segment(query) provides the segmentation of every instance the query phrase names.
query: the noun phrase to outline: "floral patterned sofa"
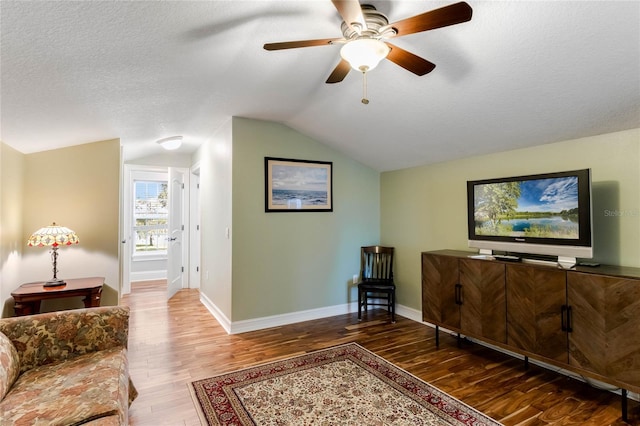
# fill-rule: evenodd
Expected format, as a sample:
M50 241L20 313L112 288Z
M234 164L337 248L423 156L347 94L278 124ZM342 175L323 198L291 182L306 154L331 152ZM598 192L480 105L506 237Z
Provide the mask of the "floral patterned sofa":
M138 394L129 379L127 353L129 308L122 305L55 312L21 317L0 319L0 423L10 425L128 425L128 406Z

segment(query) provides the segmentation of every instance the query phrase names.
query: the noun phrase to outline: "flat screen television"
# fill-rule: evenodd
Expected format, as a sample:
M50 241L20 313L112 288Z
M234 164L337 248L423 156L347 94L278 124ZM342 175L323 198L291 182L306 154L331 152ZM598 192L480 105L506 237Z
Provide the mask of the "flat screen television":
M590 169L471 181L467 182L468 212L468 245L490 254L494 251L553 256L575 260L576 257L589 258L593 256L592 243L591 174Z

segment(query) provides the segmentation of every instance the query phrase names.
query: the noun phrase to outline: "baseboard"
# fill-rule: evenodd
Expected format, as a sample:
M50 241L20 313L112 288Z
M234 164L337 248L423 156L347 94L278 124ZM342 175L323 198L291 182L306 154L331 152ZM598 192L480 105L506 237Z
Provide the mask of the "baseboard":
M246 320L236 321L231 323L231 330L230 334L234 334L291 324L306 321L324 318L355 312L357 311L357 302L352 303L332 306L283 314Z
M422 323L422 311L404 306L405 305L396 304L396 314L414 321Z
M157 270L153 271L131 272L130 275L130 282L146 281L159 280L163 279L167 279L167 270Z
M231 322L218 307L205 295L201 292L200 300L225 330L229 334L236 334L296 323L306 321L325 318L350 313L357 312L357 302L295 312L258 318ZM401 316L421 323L421 311L398 304L396 306L396 313Z
M200 292L200 301L214 317L225 330L227 334L231 334L231 322L226 316L207 296Z

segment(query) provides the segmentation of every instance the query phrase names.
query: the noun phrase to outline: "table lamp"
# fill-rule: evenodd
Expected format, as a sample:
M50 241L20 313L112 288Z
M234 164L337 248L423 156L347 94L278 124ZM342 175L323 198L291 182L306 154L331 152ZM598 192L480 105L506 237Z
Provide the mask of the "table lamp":
M41 228L32 234L28 240L28 246L36 246L41 247L48 246L52 247L53 277L52 279L44 283L44 287L50 287L66 285L66 282L57 278L57 251L59 246L64 245L79 244L79 239L75 232L63 226L59 226L54 222L52 225Z

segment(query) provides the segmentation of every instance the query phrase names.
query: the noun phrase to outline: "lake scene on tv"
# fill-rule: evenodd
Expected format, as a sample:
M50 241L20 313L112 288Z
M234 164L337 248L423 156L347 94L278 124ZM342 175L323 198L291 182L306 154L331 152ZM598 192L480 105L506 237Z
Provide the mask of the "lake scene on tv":
M566 177L480 184L474 187L474 218L476 235L503 237L550 238L563 239L577 239L579 235L578 206L578 178L574 176Z

